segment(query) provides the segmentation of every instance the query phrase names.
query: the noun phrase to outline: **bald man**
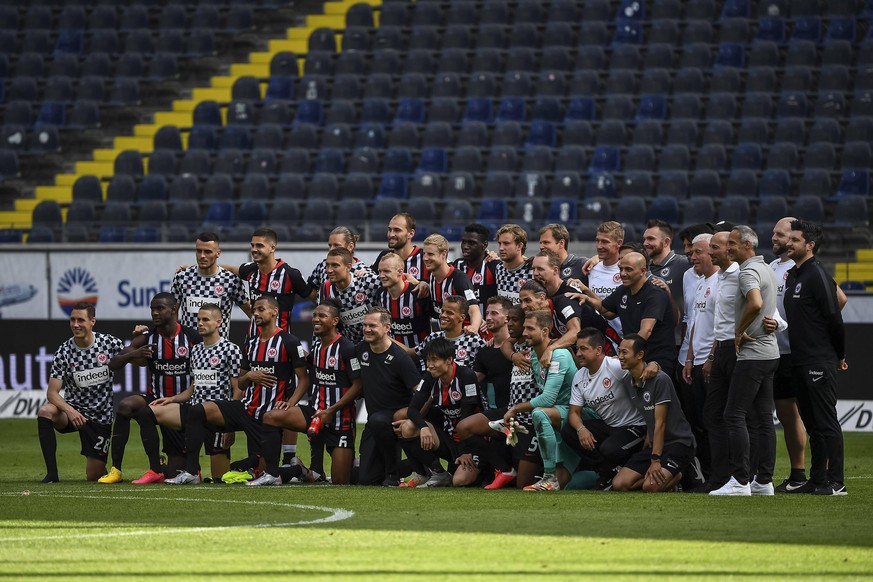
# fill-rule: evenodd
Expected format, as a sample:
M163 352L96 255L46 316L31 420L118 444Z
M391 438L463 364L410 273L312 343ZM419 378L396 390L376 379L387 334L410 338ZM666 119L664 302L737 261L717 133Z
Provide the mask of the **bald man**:
M619 260L619 267L622 285L602 300L590 289L583 289L589 304L608 319L620 318L623 334L637 333L647 341L648 347L646 357L649 362L657 362L663 371L672 377L676 367L677 351L674 334L675 327L671 302L667 292L651 283L647 276L647 260L641 253L631 252Z

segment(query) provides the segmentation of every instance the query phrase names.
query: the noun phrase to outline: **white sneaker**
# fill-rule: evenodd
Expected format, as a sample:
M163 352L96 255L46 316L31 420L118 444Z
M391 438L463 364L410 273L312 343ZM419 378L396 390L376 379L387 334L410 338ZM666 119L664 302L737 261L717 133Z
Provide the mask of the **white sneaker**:
M719 489L709 492L709 495L714 496L751 496L751 489L750 484L741 485L734 477L731 477L727 483Z
M438 473L433 473L431 477L424 483L423 487L450 487L452 484L452 476L449 472L445 471Z
M199 476L191 474L185 471L181 471L175 478L165 480L164 483L172 485L195 484L199 484L201 481Z
M774 496L775 492L773 483L771 482L764 484L760 484L755 480L751 480L750 487L751 495L756 496Z
M254 487L259 486L265 486L282 485L281 477L275 477L264 471L259 478L248 482L245 485Z

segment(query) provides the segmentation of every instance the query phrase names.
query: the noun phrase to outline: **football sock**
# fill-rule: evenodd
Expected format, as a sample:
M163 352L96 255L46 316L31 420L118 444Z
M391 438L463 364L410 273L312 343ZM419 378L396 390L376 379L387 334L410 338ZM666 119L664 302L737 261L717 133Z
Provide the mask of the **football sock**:
M123 458L130 431L130 417L119 414L117 414L113 427L113 432L111 440L111 448L112 466L120 470L122 469Z
M325 449L323 441L317 436L310 440L310 469L322 474L324 473L324 453Z
M792 468L790 473L789 480L798 482L807 481L806 473L804 468Z
M51 420L43 417L38 417L38 432L39 440L47 471L46 475L42 482L46 483L58 481L58 471L56 455L57 445L57 440L54 427Z
M554 474L557 461L557 439L554 428L547 414L543 411L538 409L532 413L534 427L537 435L545 473L548 474Z
M256 467L259 465L259 457L256 455L251 455L241 460L232 462L230 465L230 470L237 471L247 471Z
M282 444L283 460L283 464L290 464L291 459L292 459L296 456L297 446L296 444Z
M505 473L511 472L512 466L503 453L506 448L502 441L502 436L488 442L483 436L475 435L466 440L471 450L475 451L478 455L494 468Z
M149 465L151 470L157 473L161 472L160 454L159 447L160 443L157 428L157 422L153 412L150 406L144 406L137 412L137 420L140 427L140 434L144 450L149 461Z
M267 473L274 476L278 475L279 458L279 454L282 435L281 431L277 430L267 430L263 432L262 438L263 447L262 447L265 464L265 469ZM282 450L287 454L287 448L292 446L295 450L297 445L281 445Z
M206 433L206 418L205 411L202 405L196 405L190 409L185 429L186 447L186 471L193 475L197 475L200 468L199 461L200 453Z

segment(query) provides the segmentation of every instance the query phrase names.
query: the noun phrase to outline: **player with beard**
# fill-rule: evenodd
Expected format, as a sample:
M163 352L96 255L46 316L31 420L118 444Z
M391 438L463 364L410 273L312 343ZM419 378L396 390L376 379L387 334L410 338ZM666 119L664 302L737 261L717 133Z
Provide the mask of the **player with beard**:
M501 347L506 344L512 345L507 325L507 319L509 311L512 307L512 302L503 297L495 296L488 300L485 313L485 325L491 337L487 344L478 351L473 367L478 380L483 387L483 393L487 394L487 400L491 408L508 406L512 364L501 352Z
M559 273L561 278L565 280L572 278L579 279L585 278L582 270L584 264L588 261L588 257L580 257L568 252L570 240L569 232L564 225L552 223L542 227L539 232L540 251L548 250L556 253L559 258Z
M483 314L489 299L497 294L496 283L496 268L500 261L487 259L488 251L487 247L490 236L490 230L482 224L473 223L466 226L461 240L461 258L455 259L452 263L458 270L466 274L470 280L478 304Z
M336 299L327 299L315 308L312 318L313 332L316 337L307 360L310 370L311 387L310 404L304 407L298 404L305 394L306 385L301 383L288 401L277 403L276 407L264 415L264 424L301 432L312 431L310 438L323 444L331 456L331 484L350 484L354 458L356 415L355 401L361 394L360 366L353 366L355 345L337 331L341 316L341 305ZM264 448L264 457L267 473L279 475L281 471L278 466L279 434L268 431ZM316 480L324 471L323 464L309 467L310 480Z
M47 393L47 402L39 408L37 422L39 441L47 472L41 483L59 483L57 460L57 438L54 431L63 433L78 432L81 443L81 454L86 457L86 479L93 482L106 473L106 462L112 428L113 413L112 398L113 375L107 363L124 348L122 341L114 336L92 332L96 321L95 307L91 304L82 302L75 305L70 313L69 325L73 335L55 351Z
M265 455L266 433L279 430L263 424L263 416L287 399L294 388L295 377L298 391L305 392L309 384L303 348L296 337L278 327L279 305L277 298L267 295L256 299L253 309L253 318L260 334L247 340L240 366L239 386L244 392L242 400L205 401L190 408L185 426L186 468L173 478L165 480L166 484L175 485L196 484L200 482L199 471L200 451L207 433L211 430L223 428L227 431L245 431L248 440L249 456L244 465L235 462L231 468L236 470L253 469L258 463L258 457ZM253 486L281 484L279 474L264 471L260 477L247 483Z
M427 237L423 243L424 261L429 273L428 283L432 317L439 318L444 299L454 295L463 296L469 304L466 316L470 321L464 328L471 334L478 334L482 323L481 311L472 288L470 280L466 275L447 262L449 242L442 235L434 234Z
M690 267L690 262L688 258L674 252L671 248L674 234L673 228L665 221L658 219L652 219L647 224L647 228L644 232L643 243L648 253L649 259L648 270L652 278L656 279L655 283L659 286L661 281L665 285L661 288L668 289L677 317L677 322L682 320L684 302L683 275ZM677 337L677 345L681 342L681 338Z
M491 409L469 417L458 423L457 432L461 440L469 441L469 447L495 471L494 480L484 488L491 490L503 488L515 483L519 489L531 485L542 466L539 450L539 446L529 413L517 412L514 419L528 429L528 433L517 433L519 441L515 447L508 447L500 429L504 417L510 406L530 401L539 393L538 386L533 380L530 366L523 368L513 365L509 385L509 401L507 407ZM527 352L528 348L521 342L524 329L525 312L518 304L507 310L506 325L509 336L508 340L517 352Z
M496 232L496 239L500 264L496 266L497 295L507 298L515 304L519 304L519 292L523 285L532 278L531 266L524 255L527 243L527 233L518 224L505 224Z
M444 338L436 338L424 348L423 356L429 376L414 393L408 408L408 419L394 422L395 433L402 439L402 446L408 457L423 465L431 476L423 483L424 487L466 486L476 481L480 473L473 456L467 449L466 444L457 437L456 427L459 422L479 412L482 400L474 372L466 366L459 366L456 361L455 345ZM453 470L447 471L442 467L440 459L445 459ZM406 486L416 487L408 481Z
M380 253L371 267L372 271L377 271L379 263L385 254L392 252L396 254L404 261L406 274L410 282L417 288L420 297L425 297L428 292L427 284L429 273L428 269L424 262L423 249L417 245L413 244L413 239L415 235L416 219L407 213L401 213L394 216L389 223L387 233L388 249Z
M180 325L177 320L178 306L172 293L157 293L151 300L150 305L153 327L137 326L131 344L109 361L109 369L114 370L120 369L129 363L149 368L147 393L127 397L119 403L112 438L112 470L98 481L104 483L118 483L122 481L122 463L129 436L131 419L136 418L139 424L141 415L148 415L147 405L156 399L174 396L187 390L190 384L190 353L193 347L203 341L196 330ZM169 471L175 471L181 468L184 462L185 435L168 427L162 427L163 449L167 455ZM148 438L149 423L146 417L146 424L140 424L141 437Z
M241 356L240 348L219 334L222 322L221 308L214 304L204 304L198 312L198 332L204 341L191 348L191 372L192 382L185 391L173 396L158 398L142 409L138 417L144 449L151 468L139 479L131 483L138 484L163 483L165 479L160 463L157 425L183 433L190 407L205 401L240 399L243 395L238 385ZM229 470L230 449L233 433L223 433L219 431L209 431L203 444L211 460L211 472L214 480L218 481Z
M377 304L386 309L392 317L392 327L391 334L394 340L407 347L414 348L419 345L430 332L430 304L428 299L419 297L416 287L407 280L404 275L405 266L403 260L393 252L385 253L379 262L378 273L381 285L377 295Z
M458 364L472 369L477 354L485 345L485 341L477 334L468 333L463 324L465 315L468 310L468 304L465 298L457 295L446 297L440 316L440 331L432 332L416 348L405 348L410 355L418 357L421 361L421 368L423 372L427 369L423 357L423 352L428 343L438 338L444 338L455 344L455 357Z

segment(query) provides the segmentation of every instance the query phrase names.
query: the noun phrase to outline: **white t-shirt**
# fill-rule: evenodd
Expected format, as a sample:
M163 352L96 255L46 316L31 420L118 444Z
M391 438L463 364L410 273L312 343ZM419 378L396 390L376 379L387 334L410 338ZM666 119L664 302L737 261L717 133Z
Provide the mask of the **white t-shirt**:
M770 263L770 267L774 270L777 285L776 290L777 291L776 302L777 311L782 319L786 319L783 303L785 288L785 282L788 276L788 272L795 264L794 260L790 259L783 261L777 259ZM777 341L779 348L780 354L788 354L791 352L787 330L785 331L777 332Z
M588 286L601 300L608 296L618 287L622 285L618 262L610 266L605 266L602 261L593 267L588 276L589 282ZM608 322L610 326L623 336L620 318L616 317Z
M631 399L632 379L629 372L622 369L617 358L606 357L597 372L591 375L588 369L582 366L574 376L571 392L570 405L585 406L595 411L608 426L613 427L644 425L645 421Z
M698 283L702 276L697 275L693 268L688 268L683 275L683 299L684 307L682 320L686 327L685 332L678 356L678 361L680 366L684 366L687 355L692 324L694 299L694 293Z
M739 263L733 262L727 270L718 272L719 281L716 295L715 340L720 341L733 340L735 336L735 314L734 309L737 295L739 291Z
M715 339L715 301L719 283L719 270L706 278L700 277L694 293L694 297L692 321L688 326L694 329L693 343L694 347L694 365L697 366L705 363Z

